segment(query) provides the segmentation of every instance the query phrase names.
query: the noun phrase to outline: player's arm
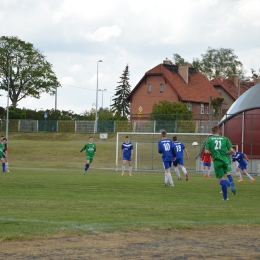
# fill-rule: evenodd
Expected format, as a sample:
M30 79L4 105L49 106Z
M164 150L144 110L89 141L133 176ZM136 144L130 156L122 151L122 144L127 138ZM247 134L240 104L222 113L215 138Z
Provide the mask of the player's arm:
M245 158L248 163L249 161L249 160L246 154L244 154L244 158Z
M231 147L228 152L229 155L235 154L235 150Z
M189 159L187 149L185 147L184 151L186 155L186 159Z
M81 153L86 149L86 145L80 150L80 154Z
M158 153L162 154L162 151L161 146L159 141L158 146Z

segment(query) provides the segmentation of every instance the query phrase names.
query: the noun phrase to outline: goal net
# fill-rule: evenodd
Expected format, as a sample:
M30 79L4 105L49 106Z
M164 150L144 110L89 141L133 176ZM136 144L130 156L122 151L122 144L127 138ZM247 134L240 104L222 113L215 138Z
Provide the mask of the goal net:
M118 132L116 142L116 170L121 170L122 163L119 158L122 143L125 141L125 137L128 136L134 147L134 157L132 160L132 165L133 169L138 170L163 170L163 167L161 158L161 154L158 153L158 142L161 138L161 133L147 133L125 132ZM167 133L167 137L171 139L173 136L177 136L178 141L181 141L185 146L188 152L189 157L188 161L184 156L184 163L187 170L192 171L198 171L197 163L198 159L200 164L200 156L197 157L205 140L210 134L206 133ZM198 146L193 148L192 144L193 142L197 142Z

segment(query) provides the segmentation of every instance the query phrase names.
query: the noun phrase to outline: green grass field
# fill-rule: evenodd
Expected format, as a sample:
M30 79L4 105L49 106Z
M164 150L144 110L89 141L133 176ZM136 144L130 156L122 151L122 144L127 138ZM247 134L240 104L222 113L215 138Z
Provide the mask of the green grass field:
M127 172L122 178L120 170L96 168L100 165L114 165L114 155L105 148L94 161L87 175L83 175L83 167L85 163L85 156L78 153L85 141L55 141L10 139L10 147L9 158L11 169L10 173L0 173L0 241L6 240L40 238L61 236L71 234L79 234L97 232L107 232L150 229L183 228L191 228L200 226L239 225L245 225L260 224L260 180L258 176L253 184L244 176L244 183L237 183L237 196L232 195L229 189L229 201L223 201L219 186L214 176L208 179L197 173L190 173L190 181L178 181L174 172L173 177L176 189L163 188L164 176L163 171L134 171L133 176L129 177ZM234 176L235 182L238 177Z

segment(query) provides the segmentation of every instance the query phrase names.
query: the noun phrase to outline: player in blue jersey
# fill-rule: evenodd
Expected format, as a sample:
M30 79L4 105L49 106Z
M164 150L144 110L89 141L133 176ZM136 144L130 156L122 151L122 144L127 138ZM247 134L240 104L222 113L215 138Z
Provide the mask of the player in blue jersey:
M132 143L130 141L128 136L126 136L124 141L121 146L120 159L122 158L123 162L122 167L122 171L121 175L124 176L126 161L128 161L129 167L129 176L132 176L132 164L133 152L134 148Z
M189 177L186 168L185 169L184 164L183 151L184 151L186 155L186 159L189 159L187 150L185 146L182 142L177 141L177 136L174 136L173 139L173 143L176 156L175 157L173 162L174 168L174 170L178 177L178 180L180 180L182 179L180 173L179 168L178 170L178 165L180 165L181 169L184 174L187 182L189 179Z
M161 155L162 153L162 160L165 172L165 179L164 186L165 188L168 184L169 181L172 189L173 187L174 189L174 184L172 178L172 176L170 170L173 161L174 155L174 151L173 144L172 140L168 139L166 135L167 135L166 131L162 129L161 134L162 138L158 143L158 151Z
M254 183L255 179L251 177L251 175L247 173L247 162L249 162L247 155L241 152L236 151L236 146L232 147L235 151L234 155L233 153L232 156L232 163L237 161L239 164L237 168L236 169L237 173L239 177L238 183L239 182L243 182L243 177L242 179L241 170L245 176L246 175L249 178L252 183L253 181Z

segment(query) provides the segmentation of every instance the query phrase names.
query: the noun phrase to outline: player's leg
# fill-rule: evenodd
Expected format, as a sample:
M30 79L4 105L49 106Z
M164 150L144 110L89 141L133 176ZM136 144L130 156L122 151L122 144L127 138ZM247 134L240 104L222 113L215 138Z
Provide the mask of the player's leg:
M204 177L207 177L207 168L205 164L205 162L203 162L203 165Z
M224 162L220 160L215 160L214 163L214 169L216 177L217 178L222 190L223 200L227 200L228 198L228 192L227 187L230 187L230 183L229 181L224 179L225 172L224 169Z
M2 165L2 171L5 172L6 171L5 164L5 158L2 157L1 159Z
M129 176L132 176L132 162L130 158L128 162L129 162Z
M211 171L211 164L208 164L208 177L210 177Z
M240 170L239 166L237 169L236 167L236 173L237 173L239 180L238 178L238 182L243 182L242 176Z
M247 174L246 165L245 168L243 170L243 174L247 176L250 180L252 182L254 182L256 180L253 178L252 177L248 172Z
M182 179L180 173L180 172L178 168L178 160L174 160L176 161L173 161L173 165L174 169L175 172L178 177L177 179L180 180Z
M174 188L174 186L171 173L170 171L171 165L172 162L168 161L170 162L165 162L165 166L166 178L166 184L169 182L171 186L171 188Z
M183 158L180 158L178 162L181 168L183 173L184 173L186 180L187 182L189 179L188 174L186 168L184 166L184 162Z
M9 167L9 165L7 157L5 157L5 166L6 172L10 172Z
M126 162L126 158L123 158L122 165L122 171L121 175L123 176L124 175Z
M90 166L91 161L92 163L92 157L91 159L88 155L86 158L86 162L84 170L84 174L86 174Z

